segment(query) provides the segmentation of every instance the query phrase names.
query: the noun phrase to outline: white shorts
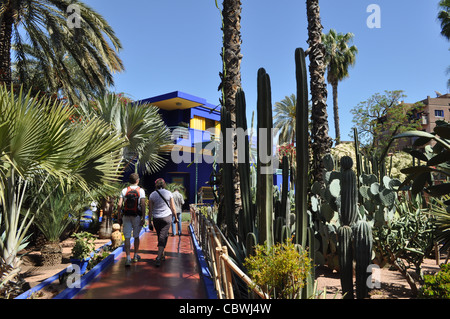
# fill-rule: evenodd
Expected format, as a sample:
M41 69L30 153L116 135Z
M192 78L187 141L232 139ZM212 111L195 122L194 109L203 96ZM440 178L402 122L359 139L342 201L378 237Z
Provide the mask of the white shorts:
M132 231L133 232L133 236L134 238L138 238L142 228L141 223L141 216L123 216L123 228L124 238L126 239L130 239L132 235Z

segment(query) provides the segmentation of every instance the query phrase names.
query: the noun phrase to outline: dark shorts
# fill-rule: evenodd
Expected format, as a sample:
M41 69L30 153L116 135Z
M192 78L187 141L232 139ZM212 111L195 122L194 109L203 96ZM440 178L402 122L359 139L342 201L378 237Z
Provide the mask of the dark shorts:
M172 222L172 215L162 218L154 218L153 220L153 224L157 233L158 239L158 247L163 247L165 248L167 243L169 232Z

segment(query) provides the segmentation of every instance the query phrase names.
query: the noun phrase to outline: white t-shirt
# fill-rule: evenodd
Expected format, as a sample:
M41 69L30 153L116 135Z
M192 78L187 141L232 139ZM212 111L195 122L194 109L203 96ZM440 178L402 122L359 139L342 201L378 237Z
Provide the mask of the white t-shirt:
M138 204L138 208L142 213L141 204L140 198L141 199L146 198L144 189L142 188L140 188L140 195ZM128 187L123 189L120 195L120 198L124 199L127 192L128 188ZM130 188L135 189L139 187L140 186L130 186Z
M182 194L177 191L176 190L173 194L174 201L175 205L176 213L182 213L182 206L184 203L184 199Z
M158 192L166 199L167 203L166 205L166 203L156 191L152 192L149 197L149 200L152 201L152 214L154 218L163 218L171 215L172 213L171 209L169 208L168 203L170 206L170 201L173 197L172 193L169 191L165 189L158 189Z

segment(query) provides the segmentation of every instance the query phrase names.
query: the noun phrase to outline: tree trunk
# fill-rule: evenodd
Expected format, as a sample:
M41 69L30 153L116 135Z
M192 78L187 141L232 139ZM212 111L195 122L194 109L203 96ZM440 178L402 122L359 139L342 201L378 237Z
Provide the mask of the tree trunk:
M340 144L341 140L340 139L340 130L339 119L338 100L338 84L337 82L332 84L333 92L333 106L334 116L335 132L336 140L335 144L336 146Z
M323 168L322 158L331 150L332 141L328 134L329 127L328 125L327 102L327 89L324 76L325 72L325 65L324 61L325 53L325 49L321 39L323 27L321 23L319 1L317 0L307 0L308 36L310 67L309 65L312 105L312 112L311 116L312 124L311 140L313 155L312 172L313 180L323 184Z
M241 74L240 69L242 57L241 50L241 37L240 33L241 9L241 0L224 0L222 12L223 24L223 50L222 54L223 66L223 72L221 75L222 81L223 99L220 104L230 112L231 118L231 124L232 128L236 128L236 95L237 91L241 86ZM238 163L237 144L237 137L235 133L232 138L233 142L234 161L233 166L233 175L235 199L235 218L237 221L237 216L241 208L241 197L239 185Z
M12 80L11 71L11 42L12 36L13 18L11 10L7 8L3 15L3 19L0 23L0 84L5 84L8 86L10 86Z

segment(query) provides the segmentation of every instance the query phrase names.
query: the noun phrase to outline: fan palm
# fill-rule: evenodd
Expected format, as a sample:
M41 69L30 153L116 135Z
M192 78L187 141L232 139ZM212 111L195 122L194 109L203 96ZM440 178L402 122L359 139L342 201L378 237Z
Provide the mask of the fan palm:
M117 181L120 161L120 152L126 143L125 138L111 132L109 126L100 119L93 119L85 122L69 123L74 110L58 102L53 102L44 98L36 99L30 93L14 92L3 85L0 89L0 242L0 261L16 269L21 263L16 253L26 246L26 234L33 220L29 209L21 216L23 201L31 184L36 180L42 181L38 191L42 191L46 181L52 179L63 185L77 185L87 191L100 185L108 185Z
M78 80L73 77L72 63L76 65L77 77L82 77L86 83L93 91L106 89L109 85L113 85L112 73L123 70L122 62L116 53L122 46L111 27L103 17L81 1L75 0L4 0L0 4L0 83L5 83L9 86L12 80L11 65L11 48L14 48L16 60L16 70L19 82L29 85L33 84L28 72L32 66L38 64L38 69L44 71L45 82L49 91L61 87L70 98L75 99L79 94ZM73 14L69 14L69 6L78 8L79 14L75 16L79 25L74 27L70 22Z
M321 39L323 27L321 23L320 13L319 0L306 0L308 27L308 38L307 43L309 44L308 53L310 62L309 71L311 77L310 82L312 104L311 119L312 124L311 139L311 146L313 153L312 174L314 181L323 182L323 166L322 159L330 150L332 145L332 141L328 134L329 127L328 125L327 102L327 89L325 81L325 63L324 59L325 55L325 49Z
M295 140L296 132L296 97L294 93L290 96L286 96L282 101L275 103L274 109L275 113L274 120L274 128L280 130L279 140L279 144L288 143L294 144Z
M338 83L349 76L348 70L351 65L354 65L358 50L353 44L350 48L348 44L353 40L354 35L350 33L343 34L331 29L328 34L322 34L322 42L324 43L326 55L325 56L325 62L327 66L327 80L333 89L333 103L334 119L336 139L336 145L340 144L340 128L339 121L338 98Z
M161 169L166 162L164 155L167 146L172 144L170 131L162 119L157 107L147 104L135 104L119 95L115 94L107 94L102 97L97 99L93 102L81 105L82 112L89 118L93 116L99 118L108 123L112 130L126 137L128 144L122 151L121 155L123 164L125 169L130 169L136 164L138 169L144 172L153 173Z

